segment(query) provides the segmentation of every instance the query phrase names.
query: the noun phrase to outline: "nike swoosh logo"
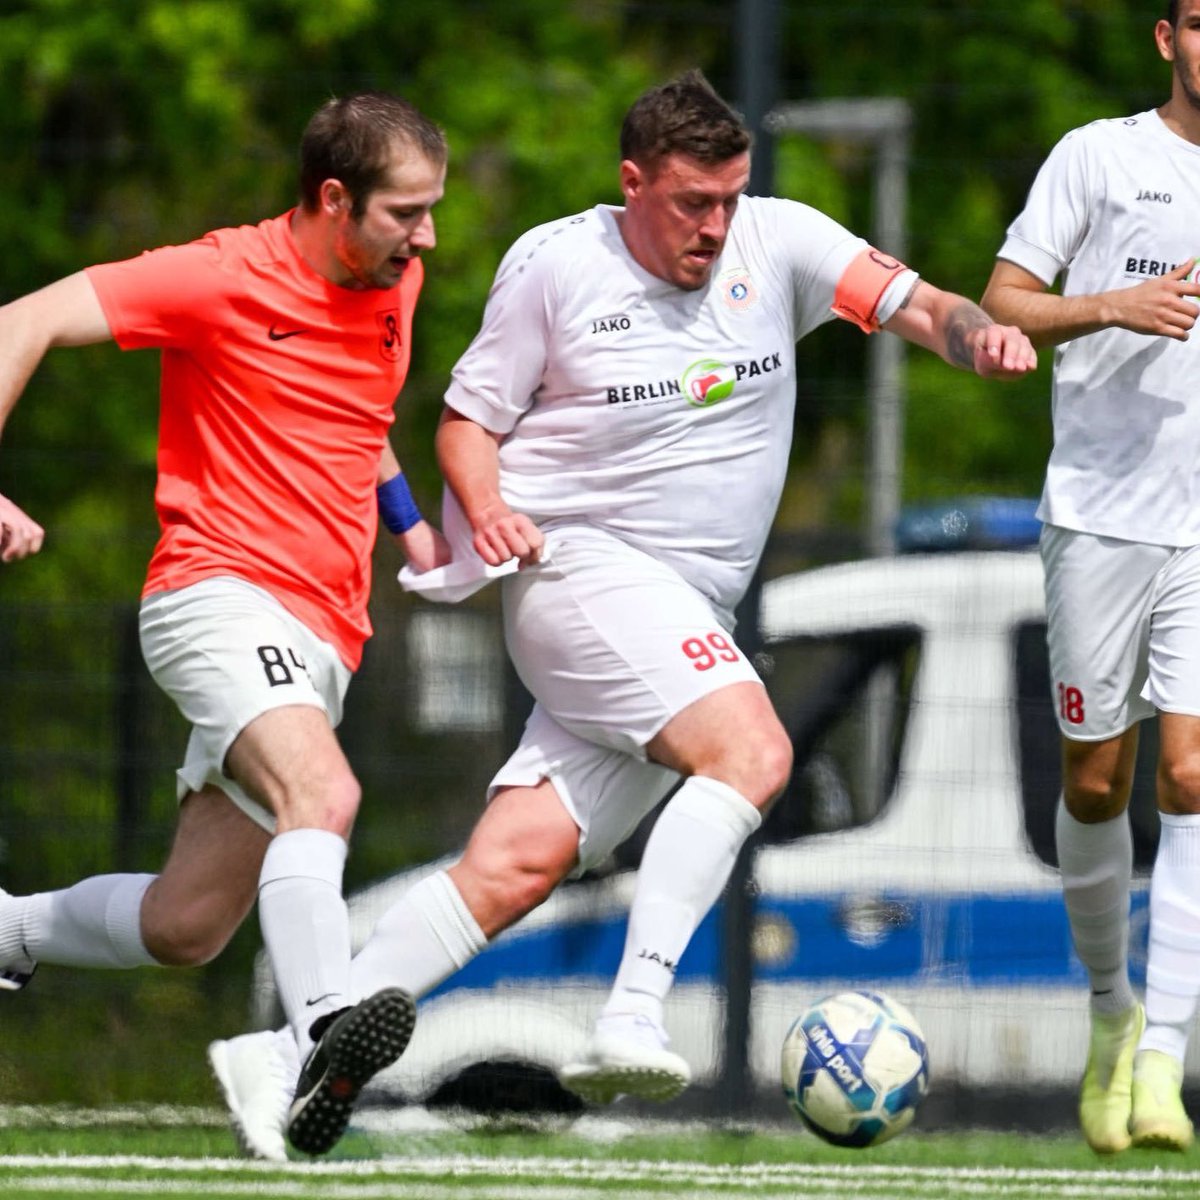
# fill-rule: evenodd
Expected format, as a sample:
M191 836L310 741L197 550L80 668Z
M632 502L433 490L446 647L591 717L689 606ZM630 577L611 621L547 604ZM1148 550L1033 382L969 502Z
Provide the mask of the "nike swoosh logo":
M278 331L273 323L268 332L269 339L273 341L278 341L297 336L308 332L308 329L299 329Z
M326 999L337 994L338 993L326 993L314 999L307 1000L305 1005L310 1007L315 1005Z

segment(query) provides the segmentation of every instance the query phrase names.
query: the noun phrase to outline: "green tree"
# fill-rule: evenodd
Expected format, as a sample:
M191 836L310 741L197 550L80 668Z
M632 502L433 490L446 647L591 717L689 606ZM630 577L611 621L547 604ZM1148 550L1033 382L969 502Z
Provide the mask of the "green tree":
M7 0L0 8L0 237L5 248L0 303L90 264L281 212L294 201L295 147L305 120L325 97L368 86L400 91L445 125L451 147L450 177L417 320L411 377L399 404L395 444L428 510L440 492L430 446L449 369L476 329L491 277L504 249L526 227L604 201L617 202L617 130L627 104L647 85L694 64L736 100L736 5L714 0L408 0ZM102 347L52 352L33 380L0 443L0 487L48 527L46 552L0 574L0 882L23 891L112 866L112 830L122 794L113 716L145 687L126 622L156 535L153 504L157 357ZM1057 138L1075 124L1156 104L1169 82L1150 41L1155 12L1126 0L1012 0L1003 6L958 0L782 4L780 99L899 95L914 105L909 260L936 284L977 296L1035 170ZM202 1040L241 1019L246 959L257 941L252 928L218 968L201 976L43 982L53 1001L44 1026L28 1007L5 1044L23 1046L20 1065L0 1054L9 1099L204 1096ZM968 491L1036 492L1049 444L1047 370L1022 387L988 386L914 351L909 357L908 499ZM492 750L461 739L451 749L403 728L393 705L404 675L394 671L383 694L359 692L372 712L353 739L353 756L384 780L365 806L352 869L359 879L440 850L457 831L448 800L477 797L462 781L494 759ZM797 428L784 525L856 528L862 508L864 338L834 321L802 346ZM869 161L855 148L789 139L779 146L778 192L816 204L862 233L871 230ZM159 860L173 816L170 775L181 746L177 725L155 709L132 750L157 771L149 816L126 851L150 868ZM81 1033L107 1052L82 1079L59 1017L72 991ZM131 1056L137 1045L170 1045L183 1077ZM391 603L395 554L387 551L378 575ZM394 634L370 652L401 653ZM45 1048L25 1061L30 1038Z
M909 206L909 261L937 285L978 297L986 283L1006 226L1017 215L1036 170L1055 142L1070 129L1091 120L1145 109L1166 99L1170 73L1153 45L1154 22L1166 8L1117 0L1023 0L1002 6L946 0L904 0L886 5L850 0L838 5L788 6L783 53L785 97L898 96L910 101L914 116ZM925 354L909 353L905 494L908 499L981 491L1037 494L1049 446L1049 353L1035 377L1017 386L1000 386L949 370ZM818 497L817 519L860 512L861 458L835 453L840 445L862 446L864 414L858 369L861 359L838 331L823 366L834 368L823 397L799 412L795 484ZM870 226L870 188L863 156L836 144L822 156L837 167L832 198L828 172L816 175L817 202L864 234ZM783 172L780 190L806 200L812 175ZM829 476L830 445L838 470Z

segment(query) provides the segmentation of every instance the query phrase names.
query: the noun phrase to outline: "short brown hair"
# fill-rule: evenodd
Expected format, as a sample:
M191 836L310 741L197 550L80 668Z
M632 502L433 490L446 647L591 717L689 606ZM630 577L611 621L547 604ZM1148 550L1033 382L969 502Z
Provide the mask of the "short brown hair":
M631 107L624 120L620 137L620 156L650 169L670 153L680 153L707 164L722 163L750 149L753 138L741 118L715 91L699 69L692 69L673 80L647 91Z
M444 132L406 100L385 92L365 91L327 101L317 110L305 129L300 146L300 186L302 207L312 212L317 206L321 184L327 179L337 178L352 196L352 215L357 218L363 214L369 194L384 184L390 156L395 144L407 145L437 165L445 165L448 152Z

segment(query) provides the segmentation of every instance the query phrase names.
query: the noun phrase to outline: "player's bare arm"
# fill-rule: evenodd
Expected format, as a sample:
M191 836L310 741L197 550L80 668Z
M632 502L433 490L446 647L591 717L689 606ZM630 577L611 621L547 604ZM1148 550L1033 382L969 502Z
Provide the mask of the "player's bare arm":
M1200 310L1200 283L1187 280L1197 261L1193 259L1179 265L1173 271L1132 286L1094 294L1065 297L1048 291L1045 283L1030 272L1007 260L998 260L982 300L983 306L995 319L1017 324L1027 332L1035 346L1051 346L1107 328L1117 327L1144 334L1186 340Z
M442 533L426 520L422 520L410 529L401 534L393 535L406 560L416 572L422 572L448 564L452 557L452 552Z
M904 304L882 327L936 353L950 364L985 377L1018 378L1037 368L1036 352L1028 337L1016 326L997 324L979 306L961 296L919 281Z
M0 431L47 350L55 346L83 345L110 339L112 334L90 281L81 271L0 308ZM10 499L0 494L0 564L13 562L38 553L44 542L44 529Z
M407 561L416 572L423 572L451 562L452 552L442 533L425 519L421 519L404 531L391 535ZM382 486L399 476L403 471L389 442L385 442L377 478L377 485Z
M523 566L539 561L544 540L542 533L527 516L513 512L501 496L499 484L499 436L447 406L441 418L436 440L438 462L444 478L458 500L474 532L473 545L485 562L494 566L516 557Z

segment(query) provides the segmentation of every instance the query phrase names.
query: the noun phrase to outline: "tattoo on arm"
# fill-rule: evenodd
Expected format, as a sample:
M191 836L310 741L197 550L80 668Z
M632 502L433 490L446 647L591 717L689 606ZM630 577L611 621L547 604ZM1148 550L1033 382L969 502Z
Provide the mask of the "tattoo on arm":
M992 323L986 313L974 303L965 300L951 311L945 325L945 333L948 359L955 365L968 369L972 368L974 363L973 351L967 343L968 336L976 330L985 328Z

